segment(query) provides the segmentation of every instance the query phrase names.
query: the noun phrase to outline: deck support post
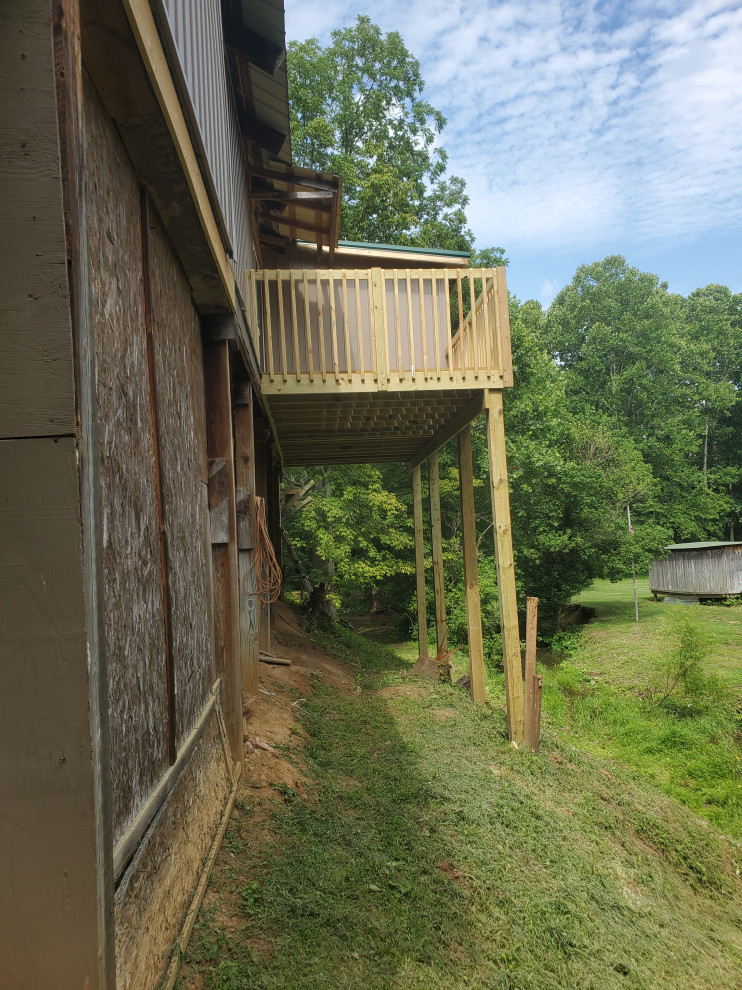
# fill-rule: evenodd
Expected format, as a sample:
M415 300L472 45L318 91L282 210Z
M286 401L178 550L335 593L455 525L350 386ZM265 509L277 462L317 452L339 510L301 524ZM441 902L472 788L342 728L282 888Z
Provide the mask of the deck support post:
M438 658L442 659L448 651L447 638L447 626L443 561L441 512L440 505L440 488L438 452L434 452L428 459L428 467L431 527L432 557L434 583L437 651Z
M498 591L505 677L508 732L510 741L519 743L523 741L524 721L524 700L511 527L504 426L502 392L497 390L488 390L486 394L486 421L490 475L490 487L495 537Z
M268 441L269 433L263 419L255 423L255 434L254 438L255 452L255 467L256 481L255 494L265 501L266 516L269 510L269 476L271 471L270 456L270 449ZM268 653L270 652L271 637L270 620L271 622L270 605L258 599L258 636L259 650Z
M483 704L486 699L480 594L478 572L477 546L473 486L473 468L471 426L467 425L459 435L459 474L463 553L469 659L470 669L470 687L472 698L476 703Z
M235 453L235 477L237 501L237 535L239 580L240 662L243 699L248 702L257 697L259 685L258 617L257 576L255 571L254 548L255 530L254 513L255 481L255 461L252 387L246 383L234 409Z
M424 542L421 469L419 465L412 469L414 535L417 611L418 635L418 657L428 657L428 635L426 605Z
M206 399L206 421L207 453L209 460L209 506L211 518L212 561L214 588L215 651L217 672L221 679L224 714L232 758L235 764L241 763L243 757L241 679L239 656L240 639L238 589L238 558L236 524L229 342L223 341L203 344Z

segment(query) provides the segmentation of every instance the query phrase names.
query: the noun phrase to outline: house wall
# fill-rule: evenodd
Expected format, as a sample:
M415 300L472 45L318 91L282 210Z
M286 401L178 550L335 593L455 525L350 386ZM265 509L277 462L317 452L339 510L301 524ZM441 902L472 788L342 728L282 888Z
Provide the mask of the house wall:
M231 788L232 768L220 735L221 701L217 702L179 776L164 787L164 799L133 843L130 839L208 703L215 677L207 488L206 419L200 320L192 301L189 284L167 234L140 183L115 126L87 75L83 82L91 284L97 369L96 396L101 452L100 484L103 524L103 587L111 744L114 861L127 867L117 880L115 918L117 986L145 990L159 983ZM127 865L116 851L131 846L133 857Z

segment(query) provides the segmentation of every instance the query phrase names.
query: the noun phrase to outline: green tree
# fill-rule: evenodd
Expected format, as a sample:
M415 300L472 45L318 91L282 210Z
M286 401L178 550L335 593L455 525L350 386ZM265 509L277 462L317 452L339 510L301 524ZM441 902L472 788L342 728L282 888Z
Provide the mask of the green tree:
M734 403L734 390L714 362L720 307L703 298L690 302L669 292L656 276L633 268L619 255L579 268L572 282L556 296L545 323L544 340L566 375L568 403L573 413L599 412L634 440L658 482L636 519L651 520L669 528L677 539L720 537L730 512L730 498L717 476L710 485L708 471L698 470L708 453L708 439L712 413L726 414ZM699 334L699 310L703 310L715 329Z
M315 479L309 504L286 521L286 529L302 559L309 562L311 581L316 585L323 583L327 591L346 604L361 600L376 586L392 576L413 572L411 521L405 504L383 486L381 469L373 465L343 466L305 471L295 480L303 484Z
M293 155L296 164L340 174L344 182L340 234L344 239L403 244L467 251L472 241L465 212L468 201L463 178L446 175L447 159L446 151L435 143L447 120L422 97L424 86L418 61L410 54L398 32L385 34L364 15L359 15L353 26L333 31L331 43L323 48L316 38L289 44L287 54Z

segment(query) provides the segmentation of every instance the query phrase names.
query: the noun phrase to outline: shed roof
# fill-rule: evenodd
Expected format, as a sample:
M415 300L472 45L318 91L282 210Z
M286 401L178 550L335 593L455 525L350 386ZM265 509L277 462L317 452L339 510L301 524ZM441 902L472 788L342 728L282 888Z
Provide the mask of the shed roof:
M716 549L731 546L742 546L742 541L724 541L720 542L694 542L669 545L665 547L666 550L671 551L700 550L709 549Z

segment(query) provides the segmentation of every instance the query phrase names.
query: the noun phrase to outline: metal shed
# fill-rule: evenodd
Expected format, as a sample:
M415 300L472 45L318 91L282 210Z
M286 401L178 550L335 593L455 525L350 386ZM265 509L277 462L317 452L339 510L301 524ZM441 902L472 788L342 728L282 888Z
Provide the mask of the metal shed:
M742 541L732 542L700 542L669 545L665 548L669 555L654 560L649 572L650 589L654 594L675 595L685 598L721 598L742 594Z

